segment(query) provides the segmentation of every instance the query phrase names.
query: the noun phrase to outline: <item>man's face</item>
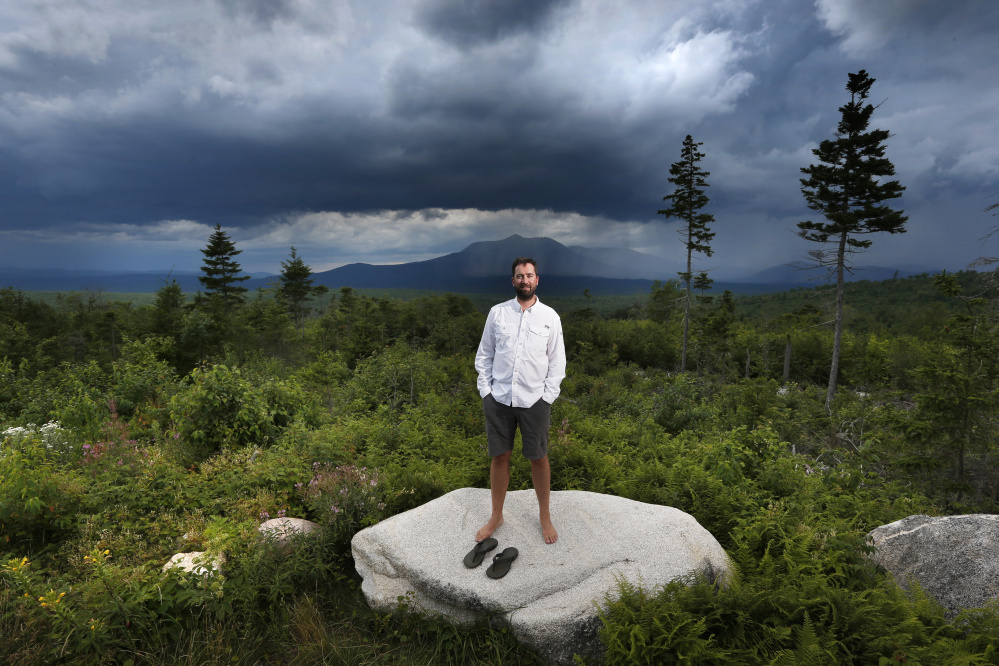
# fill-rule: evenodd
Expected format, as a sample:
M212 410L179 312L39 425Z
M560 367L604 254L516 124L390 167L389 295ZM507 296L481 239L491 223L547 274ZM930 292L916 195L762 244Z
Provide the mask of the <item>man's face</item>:
M515 268L512 283L517 293L518 300L525 302L530 300L534 295L539 282L538 276L533 265L528 263L519 265Z

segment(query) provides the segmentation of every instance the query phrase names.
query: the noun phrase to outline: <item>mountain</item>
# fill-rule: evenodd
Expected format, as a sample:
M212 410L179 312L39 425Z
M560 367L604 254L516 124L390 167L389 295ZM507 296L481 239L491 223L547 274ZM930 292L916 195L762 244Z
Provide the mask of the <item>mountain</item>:
M629 294L638 291L648 292L654 278L669 279L675 275L675 268L666 266L663 259L627 249L597 249L565 246L549 238L525 238L516 234L502 240L476 242L460 251L425 261L391 265L352 264L312 274L313 284L336 288L347 286L358 288L407 288L468 293L504 293L510 290L511 261L517 257L532 257L537 261L541 284L538 292L556 295L581 294L585 288L594 294ZM251 280L245 284L251 289L268 284L271 280Z

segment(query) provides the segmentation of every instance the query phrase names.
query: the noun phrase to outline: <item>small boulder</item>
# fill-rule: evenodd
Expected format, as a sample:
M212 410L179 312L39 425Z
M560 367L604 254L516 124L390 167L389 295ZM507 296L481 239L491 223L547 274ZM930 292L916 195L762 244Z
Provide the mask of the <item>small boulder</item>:
M168 562L162 568L163 573L174 567L183 571L195 573L204 576L209 575L210 571L207 565L211 566L214 570L218 571L225 562L224 555L213 556L208 554L204 551L193 551L195 552L178 553L172 556Z
M915 515L877 528L869 533L869 541L876 549L873 560L892 574L903 588L915 581L945 608L950 619L964 609L980 608L999 597L999 515L972 514L962 516L934 517Z
M258 531L266 538L273 539L276 545L283 547L287 546L292 537L299 534L307 534L319 529L319 524L308 520L298 518L280 517L281 518L270 519L264 522L258 527Z
M454 621L470 622L490 612L511 626L518 640L536 650L553 664L573 664L573 654L599 658L603 650L596 633L600 625L597 609L607 595L616 595L619 578L649 591L696 571L720 581L728 572L728 559L717 540L690 515L670 507L647 504L609 495L580 491L558 491L551 494L551 514L560 536L556 544L545 545L541 533L534 490L509 492L504 507L505 522L494 534L500 545L475 569L466 568L461 560L473 548L475 532L487 521L490 511L490 490L467 488L456 491L358 532L351 542L356 569L363 579L362 590L371 608L393 611L403 596L413 609L444 616ZM494 581L484 574L494 555L511 545L520 553L506 577Z

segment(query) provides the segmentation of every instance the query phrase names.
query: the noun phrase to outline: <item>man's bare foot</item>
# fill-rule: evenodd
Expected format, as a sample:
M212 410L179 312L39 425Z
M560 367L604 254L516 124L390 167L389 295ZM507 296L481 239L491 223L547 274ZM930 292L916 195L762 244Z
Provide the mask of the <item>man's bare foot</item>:
M475 535L475 540L479 542L492 536L496 529L503 524L503 520L501 517L498 521L491 518Z
M558 534L550 520L541 523L544 540L546 544L554 544L558 538Z

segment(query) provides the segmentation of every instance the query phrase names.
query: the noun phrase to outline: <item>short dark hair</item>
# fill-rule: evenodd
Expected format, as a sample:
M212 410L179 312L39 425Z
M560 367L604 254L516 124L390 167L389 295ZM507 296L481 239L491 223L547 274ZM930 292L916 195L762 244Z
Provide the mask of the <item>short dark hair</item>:
M534 268L535 274L537 274L537 262L533 258L525 257L519 257L514 260L511 268L512 276L515 276L517 266L525 264L531 264Z

